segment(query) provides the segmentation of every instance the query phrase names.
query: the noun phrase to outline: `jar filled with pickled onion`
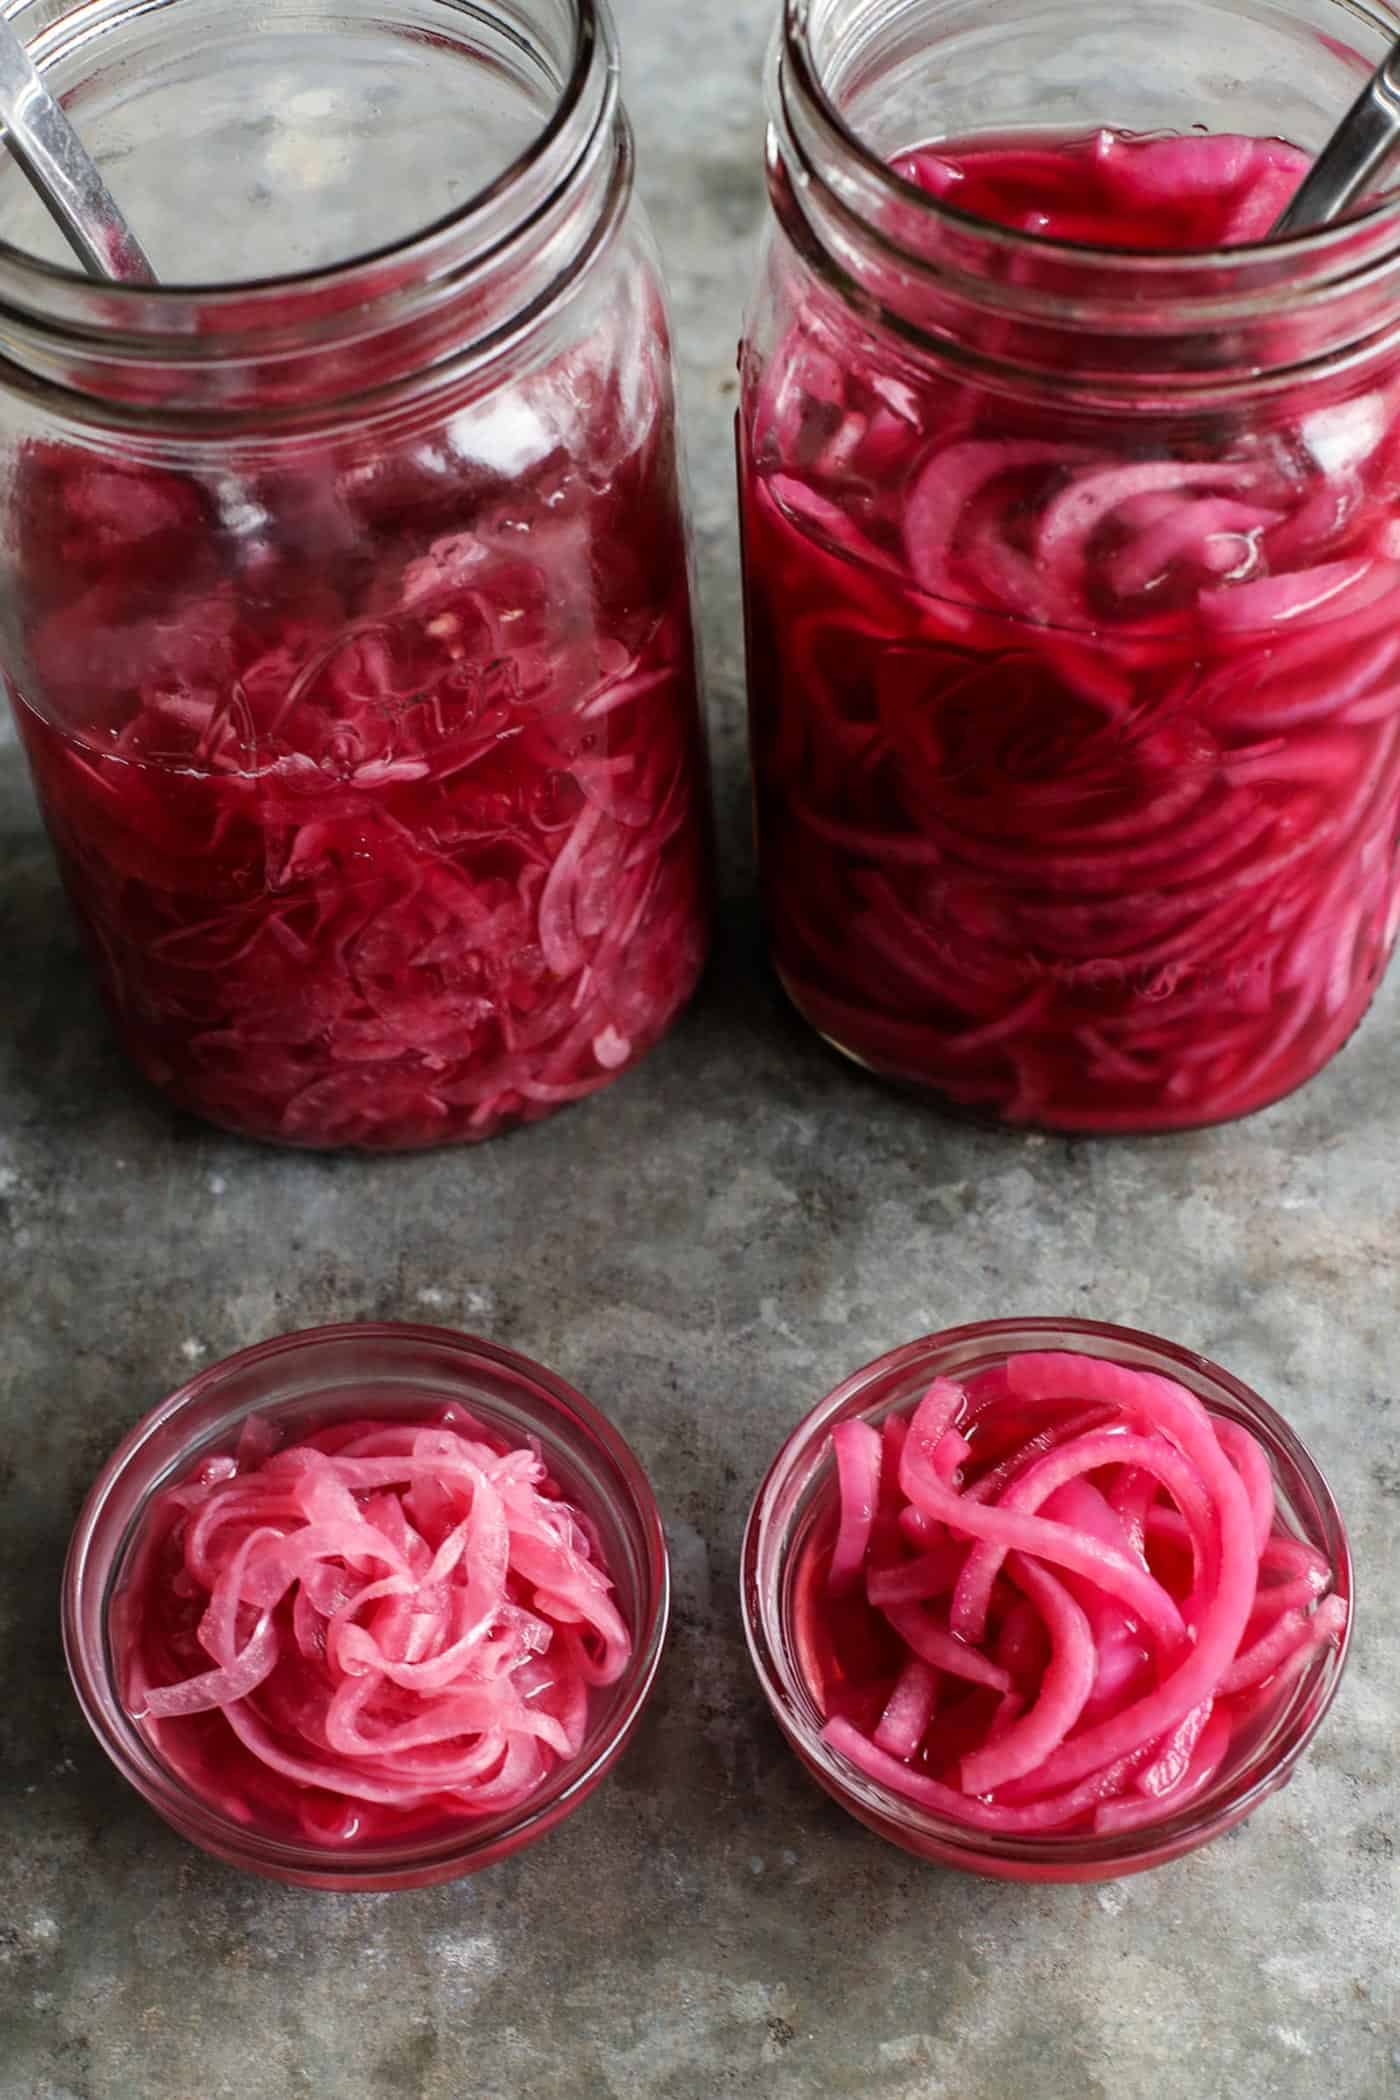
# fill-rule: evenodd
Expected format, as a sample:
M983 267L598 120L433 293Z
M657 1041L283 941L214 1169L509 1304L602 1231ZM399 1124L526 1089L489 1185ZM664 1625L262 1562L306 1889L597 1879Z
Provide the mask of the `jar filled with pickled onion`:
M1273 242L1269 229L1396 26L1333 6L1252 11L1225 5L997 11L975 4L789 0L770 71L770 231L743 348L739 439L752 744L762 888L773 962L801 1015L849 1057L959 1110L1004 1123L1084 1133L1192 1128L1260 1109L1309 1079L1344 1045L1368 1008L1400 922L1400 202L1374 197L1336 228Z
M417 0L391 18L357 0L320 20L277 8L246 21L202 0L179 0L79 38L62 8L32 45L150 253L160 287L92 286L73 274L15 168L0 169L5 370L0 390L0 523L8 585L0 603L0 662L64 879L122 1040L139 1069L181 1107L250 1137L306 1146L394 1150L489 1136L607 1086L658 1041L694 988L707 944L707 810L668 326L652 239L637 206L614 34L603 0L530 0L469 10Z

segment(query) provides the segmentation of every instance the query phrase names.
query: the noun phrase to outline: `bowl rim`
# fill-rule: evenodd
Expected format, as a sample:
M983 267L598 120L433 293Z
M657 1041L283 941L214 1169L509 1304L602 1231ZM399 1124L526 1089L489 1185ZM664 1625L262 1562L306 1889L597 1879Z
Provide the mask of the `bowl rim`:
M336 1322L273 1336L206 1365L137 1421L116 1446L90 1486L71 1536L62 1577L61 1627L68 1673L88 1726L120 1774L181 1834L227 1861L280 1878L361 1890L423 1884L467 1873L533 1841L581 1803L625 1748L654 1686L668 1630L671 1598L669 1559L661 1513L649 1478L629 1444L603 1413L557 1373L523 1353L466 1332L425 1322ZM174 1479L192 1451L226 1439L231 1428L264 1406L278 1410L278 1395L243 1400L181 1452L155 1466L151 1454L167 1430L232 1379L294 1356L363 1343L435 1350L466 1374L483 1365L511 1380L558 1450L602 1454L621 1489L608 1512L629 1533L638 1564L641 1607L631 1655L604 1727L591 1729L580 1750L517 1809L463 1824L449 1834L352 1848L278 1837L228 1817L171 1772L127 1714L114 1677L109 1643L110 1611L115 1584L154 1495ZM134 1481L137 1499L113 1546L101 1549L96 1535L116 1490ZM491 1419L491 1404L464 1387L459 1402ZM90 1630L94 1608L101 1639L94 1643ZM324 1408L329 1387L312 1396Z
M779 1447L752 1500L741 1547L741 1612L750 1658L772 1714L789 1743L815 1778L850 1812L909 1849L973 1871L1108 1876L1166 1862L1238 1823L1287 1779L1320 1728L1343 1678L1355 1625L1354 1569L1344 1519L1329 1484L1306 1446L1281 1415L1240 1379L1197 1351L1144 1330L1073 1315L1006 1316L939 1329L889 1350L849 1373L800 1418ZM997 1356L1041 1347L1116 1358L1120 1349L1136 1353L1139 1368L1163 1368L1204 1400L1196 1380L1217 1386L1307 1491L1333 1561L1332 1592L1347 1599L1347 1620L1338 1643L1323 1648L1293 1690L1286 1737L1173 1813L1131 1830L1111 1833L1002 1833L982 1831L926 1809L864 1774L820 1739L815 1702L781 1637L791 1540L771 1541L772 1527L784 1518L780 1500L798 1465L816 1452L815 1481L833 1462L821 1447L835 1421L863 1414L860 1402L871 1387L904 1374L959 1376L955 1363L928 1369L930 1360L966 1354L980 1368ZM777 1551L776 1590L765 1584L765 1553ZM880 1417L909 1410L910 1400L901 1394L880 1410Z

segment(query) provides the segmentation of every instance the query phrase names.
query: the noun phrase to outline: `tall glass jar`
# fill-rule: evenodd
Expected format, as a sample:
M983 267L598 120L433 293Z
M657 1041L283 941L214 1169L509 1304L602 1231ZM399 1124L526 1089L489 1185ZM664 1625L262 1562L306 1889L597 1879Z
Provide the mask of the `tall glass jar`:
M985 0L789 0L771 68L768 163L773 219L745 340L739 437L753 758L763 895L776 969L803 1016L850 1057L974 1114L1061 1131L1163 1131L1244 1115L1307 1081L1349 1038L1379 981L1400 917L1400 204L1382 200L1344 226L1275 243L1264 237L1303 155L1324 139L1400 27L1400 17L1325 0L1154 0L1125 12L1112 0L1004 8ZM1008 151L1032 127L1040 142L1131 169L1139 206L1154 180L1234 182L1236 168L1266 169L1224 246L1119 246L1048 234L1034 209L1012 229L956 205L960 172L898 159L927 142L981 139Z
M161 278L160 290L89 285L56 257L16 173L0 174L8 246L0 248L0 661L63 875L123 1040L140 1069L179 1104L243 1134L292 1144L397 1149L487 1136L605 1086L653 1045L695 987L707 938L707 809L667 325L653 244L632 196L632 151L605 0L411 0L391 13L357 0L311 15L283 0L251 17L216 0L34 0L12 15L112 181Z

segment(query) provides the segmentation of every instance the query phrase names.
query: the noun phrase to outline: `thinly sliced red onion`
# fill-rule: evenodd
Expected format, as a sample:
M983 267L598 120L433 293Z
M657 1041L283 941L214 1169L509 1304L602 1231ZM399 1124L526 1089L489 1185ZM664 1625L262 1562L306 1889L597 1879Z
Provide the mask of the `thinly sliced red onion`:
M166 1760L199 1794L236 1819L350 1844L517 1807L584 1741L591 1688L615 1682L632 1650L588 1517L560 1498L535 1450L505 1448L456 1408L423 1424L344 1421L280 1450L268 1434L244 1439L231 1465L206 1466L156 1499L124 1612L128 1706ZM358 1809L329 1809L327 1796Z
M19 569L34 592L32 700L16 708L54 843L123 1037L140 1068L188 1108L243 1132L285 1143L392 1150L484 1137L605 1086L656 1041L695 985L707 936L705 784L684 551L665 416L630 422L611 393L559 368L540 384L566 387L573 434L527 474L498 477L460 459L450 480L407 459L351 491L333 445L275 466L255 575L243 568L247 534L223 531L200 481L148 466L123 469L124 516L93 520L91 492L105 477L77 448L46 441L25 447L16 494ZM173 536L153 492L178 485L187 527ZM599 472L559 475L577 447ZM320 522L305 541L290 527L307 509ZM331 513L343 514L344 533L321 543Z
M279 1641L269 1613L262 1614L243 1648L230 1663L169 1687L149 1688L143 1694L140 1711L133 1714L134 1719L164 1720L221 1708L250 1695L270 1674L278 1661Z

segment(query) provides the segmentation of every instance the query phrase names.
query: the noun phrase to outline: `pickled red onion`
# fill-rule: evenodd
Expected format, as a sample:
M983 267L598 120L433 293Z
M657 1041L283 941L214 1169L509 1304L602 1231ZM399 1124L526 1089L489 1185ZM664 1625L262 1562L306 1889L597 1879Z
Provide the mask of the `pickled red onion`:
M1038 1608L1051 1638L1051 1659L1043 1675L1036 1703L980 1749L961 1760L961 1780L965 1791L974 1794L990 1794L996 1787L1035 1771L1049 1751L1063 1741L1085 1707L1095 1682L1096 1658L1088 1618L1063 1583L1028 1557L1014 1556L1013 1579Z
M750 700L761 877L772 952L786 991L811 1024L861 1064L979 1114L1073 1131L1182 1128L1250 1113L1304 1082L1347 1041L1369 1004L1400 926L1395 504L1400 408L1392 358L1367 352L1341 374L1305 361L1205 418L1187 408L1203 379L1157 265L1178 254L1193 278L1207 252L1262 237L1308 163L1281 140L1194 135L1160 140L1104 130L1084 135L945 138L895 159L900 176L986 224L1124 251L1096 289L1062 253L997 240L997 265L943 282L919 214L922 266L905 278L902 219L845 229L869 305L776 248L745 365L740 437ZM1137 389L1138 332L1150 316L1164 360ZM885 268L902 328L873 321Z
M847 1421L834 1434L849 1457L838 1469L832 1508L810 1534L811 1569L796 1588L800 1653L829 1749L910 1802L987 1833L1122 1832L1161 1821L1206 1793L1266 1709L1278 1708L1317 1649L1342 1641L1349 1615L1323 1554L1290 1530L1265 1449L1241 1423L1214 1415L1178 1380L1058 1349L1013 1355L987 1384L936 1380L895 1432Z
M829 1576L833 1589L848 1587L858 1579L867 1552L878 1499L882 1451L880 1435L866 1423L855 1421L840 1425L833 1434L833 1447L842 1486L842 1525Z
M249 475L232 522L214 501L215 468L100 467L79 444L25 443L12 480L13 557L26 607L25 676L10 694L65 881L126 1047L147 1077L191 1110L239 1132L290 1145L395 1150L486 1138L606 1087L659 1039L695 987L707 939L705 778L672 433L646 345L665 324L639 284L636 367L622 389L608 381L604 334L493 396L492 430L550 434L528 469L473 457L458 417L430 444L421 430L377 433L372 473L354 466L341 437L277 448Z
M908 1758L916 1752L929 1726L936 1700L938 1678L936 1670L916 1654L904 1665L872 1737L877 1747L891 1754Z
M420 1421L343 1420L287 1446L245 1437L236 1459L216 1461L154 1499L127 1587L114 1612L129 1712L164 1760L207 1803L237 1820L320 1843L371 1842L519 1808L585 1741L591 1689L617 1680L632 1650L591 1522L561 1496L536 1448L511 1448L454 1405Z

